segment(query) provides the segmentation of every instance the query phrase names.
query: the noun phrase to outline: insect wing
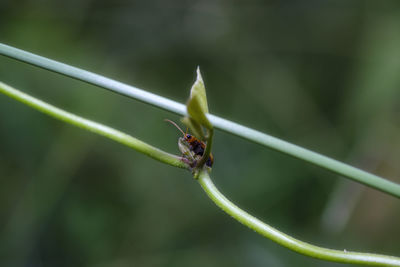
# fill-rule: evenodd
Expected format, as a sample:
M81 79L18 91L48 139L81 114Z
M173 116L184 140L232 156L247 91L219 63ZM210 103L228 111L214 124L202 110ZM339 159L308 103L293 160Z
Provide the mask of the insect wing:
M192 164L196 159L196 156L194 152L191 149L191 147L189 143L183 138L179 138L178 143L178 147L184 158L188 159Z

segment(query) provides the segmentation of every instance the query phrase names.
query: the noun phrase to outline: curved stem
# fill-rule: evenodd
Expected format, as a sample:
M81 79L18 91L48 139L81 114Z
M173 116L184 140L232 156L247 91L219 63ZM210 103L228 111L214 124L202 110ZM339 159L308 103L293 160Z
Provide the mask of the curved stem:
M214 127L224 131L275 150L308 162L353 180L400 198L400 184L386 180L378 176L359 169L309 150L255 130L213 115L209 114L207 116ZM0 54L73 78L104 88L140 101L183 116L187 116L186 106L180 103L171 100L105 77L97 74L74 67L52 60L9 46L0 43Z
M0 83L0 92L35 109L60 120L106 137L132 148L159 161L176 167L188 169L188 165L181 161L180 157L170 154L152 146L133 137L124 133L107 126L101 124L78 116L53 106L42 101L17 90L1 82Z
M308 256L324 260L345 263L359 264L379 266L400 266L400 258L396 257L376 254L353 252L345 250L337 250L319 247L296 239L264 223L255 217L242 210L226 198L214 185L207 171L203 170L199 173L198 181L204 190L213 202L224 211L238 221L248 227L265 237L281 245L299 253Z
M224 196L218 190L212 182L207 171L203 168L199 174L198 181L208 195L218 206L237 220L262 235L276 242L281 245L300 253L311 257L338 262L362 264L380 266L400 266L400 258L375 254L342 251L323 248L303 242L283 233L264 223L237 207ZM149 145L133 137L104 125L88 120L60 109L28 95L0 82L0 92L57 119L104 136L123 144L164 163L177 167L189 169L188 165L182 162L179 157L170 154ZM210 152L211 146L210 142L208 153L206 148L205 155Z

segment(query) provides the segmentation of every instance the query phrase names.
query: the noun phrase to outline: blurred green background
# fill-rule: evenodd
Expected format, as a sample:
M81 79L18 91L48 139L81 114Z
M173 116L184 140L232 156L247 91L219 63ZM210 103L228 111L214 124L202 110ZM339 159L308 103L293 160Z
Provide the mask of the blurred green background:
M138 1L116 0L24 1L0 0L0 42L110 77L183 103L187 99L197 65L201 67L207 90L211 112L399 182L400 163L400 1ZM279 246L239 224L216 207L187 172L164 165L119 144L48 117L0 94L0 266L88 266L111 267L140 266L347 266L308 258ZM400 255L400 203L397 199L342 178L321 169L218 131L215 135L213 179L221 191L241 207L277 228L302 240L332 248ZM177 143L179 132L164 122L164 118L179 120L175 115L81 82L0 56L0 80L30 94L69 111L114 127L170 152L178 154Z

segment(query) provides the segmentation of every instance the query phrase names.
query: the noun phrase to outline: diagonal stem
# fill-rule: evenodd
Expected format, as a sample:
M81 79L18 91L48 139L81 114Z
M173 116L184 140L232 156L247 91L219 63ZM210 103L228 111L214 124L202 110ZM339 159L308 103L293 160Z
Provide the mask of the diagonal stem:
M26 94L5 84L0 81L0 92L35 109L60 120L106 137L123 144L157 160L176 167L188 169L188 165L181 161L180 157L170 154L152 146L129 135L104 125L78 116L58 108Z
M376 189L399 198L400 198L400 184L385 179L336 160L285 141L269 135L241 125L210 114L206 116L214 127L224 131L272 149L318 166ZM43 57L0 43L0 54L12 58L79 80L101 87L168 111L181 115L186 116L187 114L185 105L140 89L105 77L100 75Z

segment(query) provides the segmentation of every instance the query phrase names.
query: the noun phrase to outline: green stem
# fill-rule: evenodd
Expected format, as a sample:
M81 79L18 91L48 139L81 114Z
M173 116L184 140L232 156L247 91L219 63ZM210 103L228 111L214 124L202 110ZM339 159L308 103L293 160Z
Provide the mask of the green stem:
M400 266L400 259L395 257L375 254L361 253L335 250L323 248L306 243L296 239L281 232L264 223L240 209L219 192L212 182L207 171L208 170L201 169L198 179L200 184L211 199L221 208L237 220L262 235L274 241L283 246L305 255L325 260L347 263L351 263L382 266ZM101 135L128 146L155 159L173 166L188 169L189 167L181 161L179 157L170 154L153 147L131 136L101 124L88 120L55 107L19 91L1 82L0 83L0 92L57 119ZM212 130L209 141L212 141ZM209 143L209 150L211 150L211 143ZM205 154L211 152L206 149Z
M345 263L379 266L400 266L400 258L396 257L376 254L353 252L345 250L337 250L319 247L296 239L264 223L258 219L244 211L228 200L215 186L206 170L202 170L199 175L198 181L204 190L213 202L224 211L238 221L248 227L265 237L281 245L299 253L308 256L324 260Z
M176 156L163 151L124 133L99 123L91 121L53 106L42 101L17 90L1 82L0 83L0 92L35 109L60 120L86 130L93 132L111 139L134 149L159 161L176 167L188 169L187 164L183 163L180 158Z
M274 137L227 120L210 114L206 115L214 127L224 131L264 146L316 165L353 180L400 198L400 184L395 183L349 165L314 152ZM132 86L127 85L94 73L90 72L55 61L15 48L0 43L0 54L73 78L98 86L143 102L180 115L187 117L186 106L182 104L160 96L153 94Z
M229 133L232 133L245 139L250 140L256 143L289 155L299 159L313 164L358 182L399 198L400 198L400 184L388 180L336 160L285 141L281 140L277 138L224 119L211 115L207 116L213 125L217 128Z

